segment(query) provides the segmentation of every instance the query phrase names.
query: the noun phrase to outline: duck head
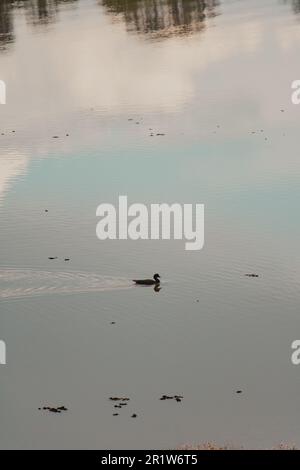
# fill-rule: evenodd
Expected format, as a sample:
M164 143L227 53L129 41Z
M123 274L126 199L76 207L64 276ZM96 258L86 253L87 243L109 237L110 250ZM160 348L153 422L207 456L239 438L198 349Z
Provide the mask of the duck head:
M154 279L156 283L160 283L160 275L156 273L156 274L153 275L153 279Z

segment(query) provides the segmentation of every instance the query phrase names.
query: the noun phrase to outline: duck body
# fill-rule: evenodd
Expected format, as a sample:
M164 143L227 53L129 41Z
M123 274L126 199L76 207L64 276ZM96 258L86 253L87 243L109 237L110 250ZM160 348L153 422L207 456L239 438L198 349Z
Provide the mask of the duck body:
M153 277L153 279L147 279L133 280L134 283L138 285L159 285L160 283L160 276L159 274L155 274Z
M134 280L132 281L136 283L134 284L141 285L154 285L158 283L152 279L143 279L141 280Z

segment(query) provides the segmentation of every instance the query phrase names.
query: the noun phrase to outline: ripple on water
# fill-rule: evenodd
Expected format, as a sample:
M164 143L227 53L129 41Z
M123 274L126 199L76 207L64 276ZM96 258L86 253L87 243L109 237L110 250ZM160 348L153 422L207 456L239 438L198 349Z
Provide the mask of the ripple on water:
M4 299L36 296L54 293L57 294L62 294L92 292L97 292L118 289L125 289L133 286L132 281L125 278L106 276L93 273L70 271L46 271L30 269L23 269L7 268L5 269L0 269L0 299Z

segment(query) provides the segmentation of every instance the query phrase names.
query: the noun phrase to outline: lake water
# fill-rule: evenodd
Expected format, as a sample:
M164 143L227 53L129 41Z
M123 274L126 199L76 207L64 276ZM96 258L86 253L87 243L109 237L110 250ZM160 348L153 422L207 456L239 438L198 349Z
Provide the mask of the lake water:
M0 78L7 83L7 105L0 105L0 338L7 343L7 365L0 367L0 448L82 448L125 449L174 448L180 445L210 441L235 446L270 448L284 442L300 446L300 369L291 364L291 343L300 337L299 179L300 175L299 142L300 107L291 104L291 82L299 78L300 0L137 0L3 1L0 5ZM99 241L96 236L96 207L103 202L116 203L120 194L127 195L130 203L205 203L205 245L203 251L185 252L183 241ZM130 279L151 276L157 271L163 278L162 290L133 287ZM116 415L110 396L128 396L131 402ZM69 410L59 415L37 410L48 405L65 405ZM181 403L159 400L163 394L185 396ZM258 273L260 278L246 278L244 273Z

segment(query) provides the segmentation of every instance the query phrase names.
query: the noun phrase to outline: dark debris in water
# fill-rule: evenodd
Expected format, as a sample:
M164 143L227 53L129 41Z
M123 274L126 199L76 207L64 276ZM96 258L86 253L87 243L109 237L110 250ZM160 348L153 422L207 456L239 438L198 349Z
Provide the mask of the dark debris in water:
M127 397L110 397L109 399L112 401L128 401L131 399Z
M48 411L52 413L62 413L64 411L69 411L67 410L69 409L64 406L53 407L47 406L42 407L38 408L39 410Z
M162 401L169 400L174 400L178 402L181 402L183 398L183 396L177 395L170 396L168 395L161 395L163 396L159 399Z
M118 404L114 405L114 408L117 408L122 409L123 406L127 406L127 402L121 402Z
M248 273L244 275L247 277L252 278L259 278L259 275L254 273Z
M126 397L121 397L113 396L115 397L110 397L109 400L113 402L116 402L113 407L115 409L120 409L120 410L124 407L128 405L128 403L130 400L130 398ZM120 414L115 412L114 414L113 412L113 416L117 416ZM132 415L132 417L137 417L136 413L135 415Z

